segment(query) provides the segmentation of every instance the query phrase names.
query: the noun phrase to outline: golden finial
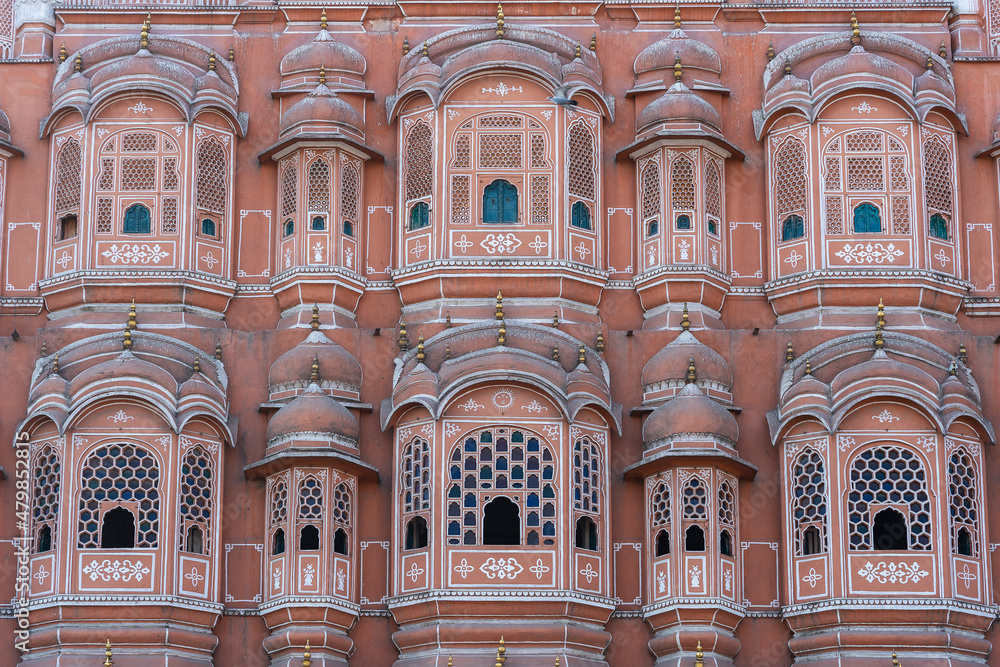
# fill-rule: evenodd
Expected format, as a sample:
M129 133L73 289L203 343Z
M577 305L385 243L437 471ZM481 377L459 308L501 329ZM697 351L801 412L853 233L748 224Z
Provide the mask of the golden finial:
M193 371L196 375L201 373L200 361L200 357L196 357L193 366Z
M787 344L786 350L786 354L785 356L786 362L790 362L794 360L794 352L792 342L790 339Z
M503 304L503 299L502 294L499 290L496 298L495 313L495 319L499 321L504 319Z
M422 45L422 56L425 57L429 57L429 55L428 46L426 41L424 41Z
M501 3L498 3L497 7L496 30L496 36L498 39L502 39L504 35L504 24L505 26L504 16Z
M596 347L595 348L597 352L603 352L605 348L603 333L600 330L597 337Z
M452 354L451 353L450 346L446 346L445 353L445 358L446 360L451 358Z
M506 659L505 656L506 649L505 647L505 643L503 635L501 635L498 651L498 655L501 659L502 663L504 663Z
M948 376L957 376L957 362L955 358L952 358L948 370Z
M582 51L582 47L579 41L576 45L575 50L575 58L581 58Z
M686 383L692 383L696 381L696 375L695 362L693 356L689 358L689 365L687 371L686 379Z
M690 327L690 323L687 302L683 306L681 322L681 327L683 331L688 331Z
M925 64L925 69L929 71L934 69L933 68L934 63L932 53L928 51L927 60Z
M52 371L54 375L59 373L59 353L57 352L54 356L53 367Z
M851 28L851 43L855 45L860 44L860 30L859 23L856 16L852 10L851 21L850 20Z
M554 314L553 319L553 327L554 327L558 328L560 323L559 320L559 315L557 310Z
M883 300L881 297L877 309L877 321L876 325L878 330L884 329L886 324L885 313Z
M136 307L134 298L130 304L128 316L127 327L131 330L135 330L137 327L137 320Z
M104 667L113 667L114 664L111 658L113 657L111 643L109 637L106 642L105 651L105 656L106 658L103 664Z
M319 75L319 83L322 85L326 85L326 75L325 64L321 64Z
M551 358L552 359L558 361L560 357L558 346L554 346L552 351Z
M405 320L400 320L398 341L397 341L399 349L402 351L406 351L409 346L409 341L407 335L406 325Z
M769 42L767 51L767 55L768 61L772 61L775 56L773 45L773 40Z
M592 37L590 47L591 51L596 53L597 47L597 36L595 31L592 35Z
M681 19L681 13L679 5L675 6L674 21L674 25L675 29L680 29L682 24Z
M506 346L506 333L505 320L501 320L499 329L498 334L497 342L499 346Z
M585 346L580 345L578 355L578 364L586 364L586 353Z
M892 666L895 667L901 667L901 664L899 660L895 651L893 651L892 656Z
M124 349L129 350L132 345L132 330L126 327L125 332L124 330L123 345Z
M47 343L43 342L40 355L43 358L47 356Z
M314 304L312 308L311 322L310 325L312 330L318 330L320 326L319 315L319 311L318 304Z
M968 360L967 351L964 342L960 344L958 359L964 364L967 364Z
M676 82L680 82L682 77L682 66L680 56L678 52L675 56L675 62L673 68L675 79Z
M791 75L792 71L792 67L789 59L785 58L784 74L787 75Z
M147 11L147 15L144 21L145 26L146 24L147 30L147 31L151 31L151 13Z
M408 41L408 37L404 36L403 48L403 52L404 56L408 54L410 50L410 46Z
M703 660L704 656L702 648L700 641L698 641L695 656L695 667L704 667L704 662Z
M233 62L235 61L235 54L234 47L232 44L229 49L228 55L227 57L228 61Z
M448 667L453 667L453 664L452 657L450 654L448 660L447 666L448 664Z
M421 332L418 339L417 352L417 360L422 363L425 359L425 353L424 338Z
M215 356L214 354L215 359L220 360L222 359L222 350L221 341L218 341L215 350Z
M319 367L318 354L314 354L314 359L311 367L310 380L311 383L318 383L320 378L319 377Z
M302 667L311 667L311 645L308 639L306 645L304 649L303 658L301 662ZM325 15L325 9L324 11L324 17Z
M211 51L209 58L209 64L208 68L210 72L216 72L216 55L214 51Z
M809 361L807 358L805 366L805 375L807 376L811 376L812 372L811 366Z
M82 56L77 54L75 58L74 65L74 72L81 73L83 69Z
M555 660L555 666L553 667L560 667L560 661L558 655Z
M60 47L59 58L60 63L64 62L67 58L67 52L65 42L63 42Z
M452 325L450 317L450 312L446 314L445 325L445 329L451 328Z
M943 39L940 44L939 51L939 56L943 59L947 59L947 50L946 45Z
M144 50L148 48L149 26L146 22L143 22L140 33L140 48Z
M324 8L321 15L320 26L321 30L327 30L327 16L325 8Z

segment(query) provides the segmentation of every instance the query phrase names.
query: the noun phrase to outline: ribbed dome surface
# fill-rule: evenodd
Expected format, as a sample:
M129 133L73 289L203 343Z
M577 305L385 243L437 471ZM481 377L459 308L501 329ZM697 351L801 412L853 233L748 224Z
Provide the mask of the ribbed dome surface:
M270 419L266 434L268 442L276 438L297 433L320 433L341 436L357 442L359 435L359 426L357 420L343 405L328 396L314 383L307 388L306 392L298 396L283 407Z
M649 444L658 440L680 434L691 434L696 433L716 435L733 443L737 442L739 430L734 417L718 403L705 395L695 384L689 383L673 398L653 411L647 419L643 428L643 442Z

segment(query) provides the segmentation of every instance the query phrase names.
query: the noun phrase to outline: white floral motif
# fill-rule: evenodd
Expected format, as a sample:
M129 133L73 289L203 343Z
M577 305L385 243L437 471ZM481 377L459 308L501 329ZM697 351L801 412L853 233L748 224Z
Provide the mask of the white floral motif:
M559 432L559 427L556 425L550 424L543 427L543 429L549 437L549 438L554 439L558 436Z
M542 406L537 400L533 400L524 408L529 412L540 412L549 410L546 406Z
M174 130L178 137L182 134L184 130L184 126L180 125L176 126L175 125L172 129Z
M323 255L324 247L321 242L316 242L313 247L312 252L313 250L314 262L319 263L323 261Z
M411 433L411 428L404 428L399 431L398 434L399 439L401 442L406 440L410 437Z
M792 268L796 268L799 261L805 257L799 254L796 249L792 249L792 250L788 257L785 258L784 262L790 264Z
M552 114L552 110L542 110L541 113L545 118L547 121L551 119Z
M484 248L488 253L493 254L497 253L501 254L508 253L513 253L522 243L513 233L499 234L491 234L486 235L485 239L480 242L480 246Z
M599 572L594 570L591 563L587 563L586 569L580 570L579 574L586 578L588 584L590 584L594 578L599 576Z
M817 583L818 582L823 579L823 575L816 572L815 568L810 568L809 573L801 579L802 581L809 584L811 588L815 588Z
M878 109L872 106L866 101L862 101L859 105L850 109L857 111L859 114L864 113L869 114L873 111L877 111Z
M446 437L452 437L462 429L455 423L448 423L445 429L445 433Z
M290 268L292 260L292 252L291 248L286 248L284 254L285 268Z
M587 247L583 241L581 241L578 246L574 248L583 261L586 261L587 256L592 253L588 247Z
M881 264L885 262L891 263L897 258L904 254L892 242L885 245L881 243L857 243L852 247L850 243L845 243L843 250L836 252L835 255L848 263L854 262L861 263L872 263Z
M280 590L281 586L282 568L277 566L272 569L272 585L274 590Z
M119 560L105 559L99 563L96 559L84 568L83 573L89 576L91 581L96 581L99 577L103 582L116 581L128 582L134 580L140 583L146 575L151 572L150 568L138 559L133 562L127 559Z
M542 559L536 559L536 564L530 567L529 571L536 575L536 579L541 579L544 574L551 569L543 563Z
M514 580L524 569L515 558L501 558L497 559L490 557L478 568L482 572L490 579L496 578Z
M339 568L336 572L337 588L338 590L343 591L345 590L346 576L345 572L343 568Z
M44 562L39 568L39 570L32 577L38 582L39 586L44 586L45 580L49 577L50 573L45 569Z
M312 587L314 582L316 571L314 565L311 563L304 568L303 573L303 585Z
M962 571L956 574L957 578L962 581L966 589L970 588L972 582L976 581L978 577L970 571L968 563L965 563Z
M405 576L410 577L413 582L416 583L420 575L424 573L423 569L418 567L415 562L411 564L411 568L405 574Z
M690 585L695 588L701 587L701 579L702 573L700 567L694 564L689 570Z
M937 254L933 256L945 267L952 259L945 253L944 248L941 248Z
M108 416L108 419L113 421L115 423L122 423L134 419L134 417L127 415L124 410L121 409L114 414Z
M869 582L877 581L882 584L889 583L894 583L906 584L912 582L918 582L929 574L915 562L911 564L880 561L876 566L869 562L857 573Z
M732 590L733 573L731 570L725 570L723 574L724 582L724 588L727 592Z
M195 566L192 566L190 571L184 574L184 578L190 581L193 587L198 587L201 581L205 580L205 576L200 573Z
M901 125L896 128L904 137L908 135L909 130L909 126Z
M151 247L147 244L136 244L130 245L126 243L120 246L113 244L106 250L101 253L103 257L110 259L111 263L134 264L147 264L151 262L156 265L163 259L168 257L169 253L163 250L159 244L155 244Z
M420 257L427 248L428 246L424 245L419 238L411 248L409 252L416 257Z
M214 266L221 261L215 257L213 251L209 250L205 255L199 259L206 264L210 270L214 269Z
M657 576L657 584L659 593L666 593L666 574L662 571L660 571Z
M839 451L846 451L850 447L856 445L856 440L850 436L838 435L838 447Z
M831 127L827 126L823 126L822 129L824 136L828 136L833 130Z
M877 415L872 416L872 420L877 420L881 423L883 423L895 421L899 421L900 419L892 414L888 409L884 409L882 412Z
M511 92L523 92L522 86L507 86L504 82L500 81L496 87L482 88L482 93L494 93L501 97L502 97Z
M145 113L149 111L153 111L153 107L148 107L143 101L139 101L133 106L128 108L128 110L132 111L136 114Z
M474 243L468 240L465 234L462 234L461 238L453 243L462 253L466 253L468 249L474 245Z
M353 268L353 250L349 247L345 247L344 249L345 263L346 268Z
M467 402L459 406L467 412L472 411L477 411L485 408L485 406L477 403L474 399L470 397Z
M473 566L469 565L467 559L463 558L460 564L454 567L454 570L460 574L464 580L466 579L469 573L473 572L475 569Z
M716 246L712 246L710 250L711 254L711 260L712 264L718 266L719 262L719 251Z
M72 262L72 258L66 250L63 250L62 254L56 261L57 265L58 263L62 269L65 270L68 264Z
M548 247L548 243L541 239L540 235L536 235L535 240L528 244L536 253L536 254L540 254L544 249Z
M929 453L932 453L935 447L936 443L936 437L932 436L921 436L917 438L917 444Z
M447 110L448 114L449 120L453 120L455 117L460 116L460 112L454 109L450 108Z
M428 437L432 436L434 431L434 427L432 423L427 423L422 427L421 431L424 435Z
M681 240L678 246L680 253L680 260L688 260L691 246L689 242L685 240Z

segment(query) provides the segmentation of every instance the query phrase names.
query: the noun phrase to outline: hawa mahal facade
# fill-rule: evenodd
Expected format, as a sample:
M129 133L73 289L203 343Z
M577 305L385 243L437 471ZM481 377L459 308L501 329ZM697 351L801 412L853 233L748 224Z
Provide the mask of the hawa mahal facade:
M33 667L98 666L110 641L118 667L420 667L502 664L512 667L877 665L946 666L1000 665L996 642L1000 524L994 425L1000 418L999 221L1000 5L993 1L682 3L619 0L509 4L422 2L255 3L8 0L0 5L0 433L0 499L0 663Z

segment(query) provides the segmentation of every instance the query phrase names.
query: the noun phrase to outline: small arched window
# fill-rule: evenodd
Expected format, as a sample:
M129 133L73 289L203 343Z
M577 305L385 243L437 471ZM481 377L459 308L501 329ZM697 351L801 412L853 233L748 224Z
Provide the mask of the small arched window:
M722 530L720 533L720 543L719 547L721 555L729 557L733 557L733 546L731 533L727 530Z
M291 236L294 232L294 221L291 219L287 219L283 225L283 236L286 237Z
M426 519L420 516L416 516L407 523L406 528L405 546L406 550L423 548L427 546L428 542L428 532Z
M78 219L76 214L71 214L60 219L59 223L59 235L58 240L65 240L77 237Z
M210 218L206 218L201 221L201 233L206 236L215 237L216 235L216 222Z
M272 555L279 555L285 553L285 534L284 529L280 528L275 531L272 540Z
M299 551L314 551L319 550L320 541L319 536L319 530L315 525L308 524L303 526L300 532L300 536Z
M483 200L483 222L491 224L496 223L516 223L518 219L518 193L516 187L506 180L495 180L484 189Z
M583 201L578 201L572 205L571 214L571 226L589 230L591 229L591 217L589 209Z
M37 552L40 553L50 551L52 547L52 538L51 527L47 525L43 525L39 531L37 543Z
M810 526L803 531L801 541L801 547L803 555L812 555L821 553L823 548L821 535L819 529L815 526Z
M347 220L343 220L343 233L345 236L352 237L354 236L353 227L353 223Z
M335 532L334 539L334 552L343 555L348 555L348 536L346 531L342 527Z
M500 495L490 502L484 507L483 530L483 545L520 545L520 526L519 507L511 500Z
M882 229L879 210L873 204L867 203L862 203L854 208L853 217L853 228L855 233L881 233Z
M929 224L929 230L930 236L946 240L949 238L948 229L948 222L941 214L933 214L930 219Z
M972 557L973 553L971 532L967 528L963 527L959 529L957 536L957 550L960 555Z
M324 231L326 228L326 222L324 216L314 216L311 221L311 231Z
M690 230L692 227L690 217L686 215L681 215L676 218L676 223L675 225L677 230Z
M657 235L659 231L659 225L657 220L653 220L648 223L647 230L647 236L650 237Z
M429 226L429 205L424 202L419 202L410 209L409 226L410 230L418 229Z
M877 513L874 518L873 535L874 550L906 550L908 546L908 527L902 514L894 509L886 508Z
M594 551L598 551L598 540L597 525L590 517L584 516L577 519L576 530L576 547L583 549Z
M204 539L203 532L199 526L195 525L188 526L185 538L185 551L189 553L200 554L204 554Z
M708 224L708 229L709 233L714 235L718 235L718 224L714 219L709 219Z
M101 530L101 549L132 549L135 545L135 517L132 512L122 507L116 507L103 514Z
M705 534L703 529L699 525L695 524L688 527L685 533L685 551L690 552L701 552L705 551Z
M786 241L804 237L804 222L801 216L795 215L791 215L786 218L782 224L782 241Z
M127 234L147 234L151 233L151 218L149 209L140 204L134 204L126 210L124 217L123 232Z
M656 538L655 553L656 557L666 556L670 554L670 535L668 529L663 529L658 532Z

